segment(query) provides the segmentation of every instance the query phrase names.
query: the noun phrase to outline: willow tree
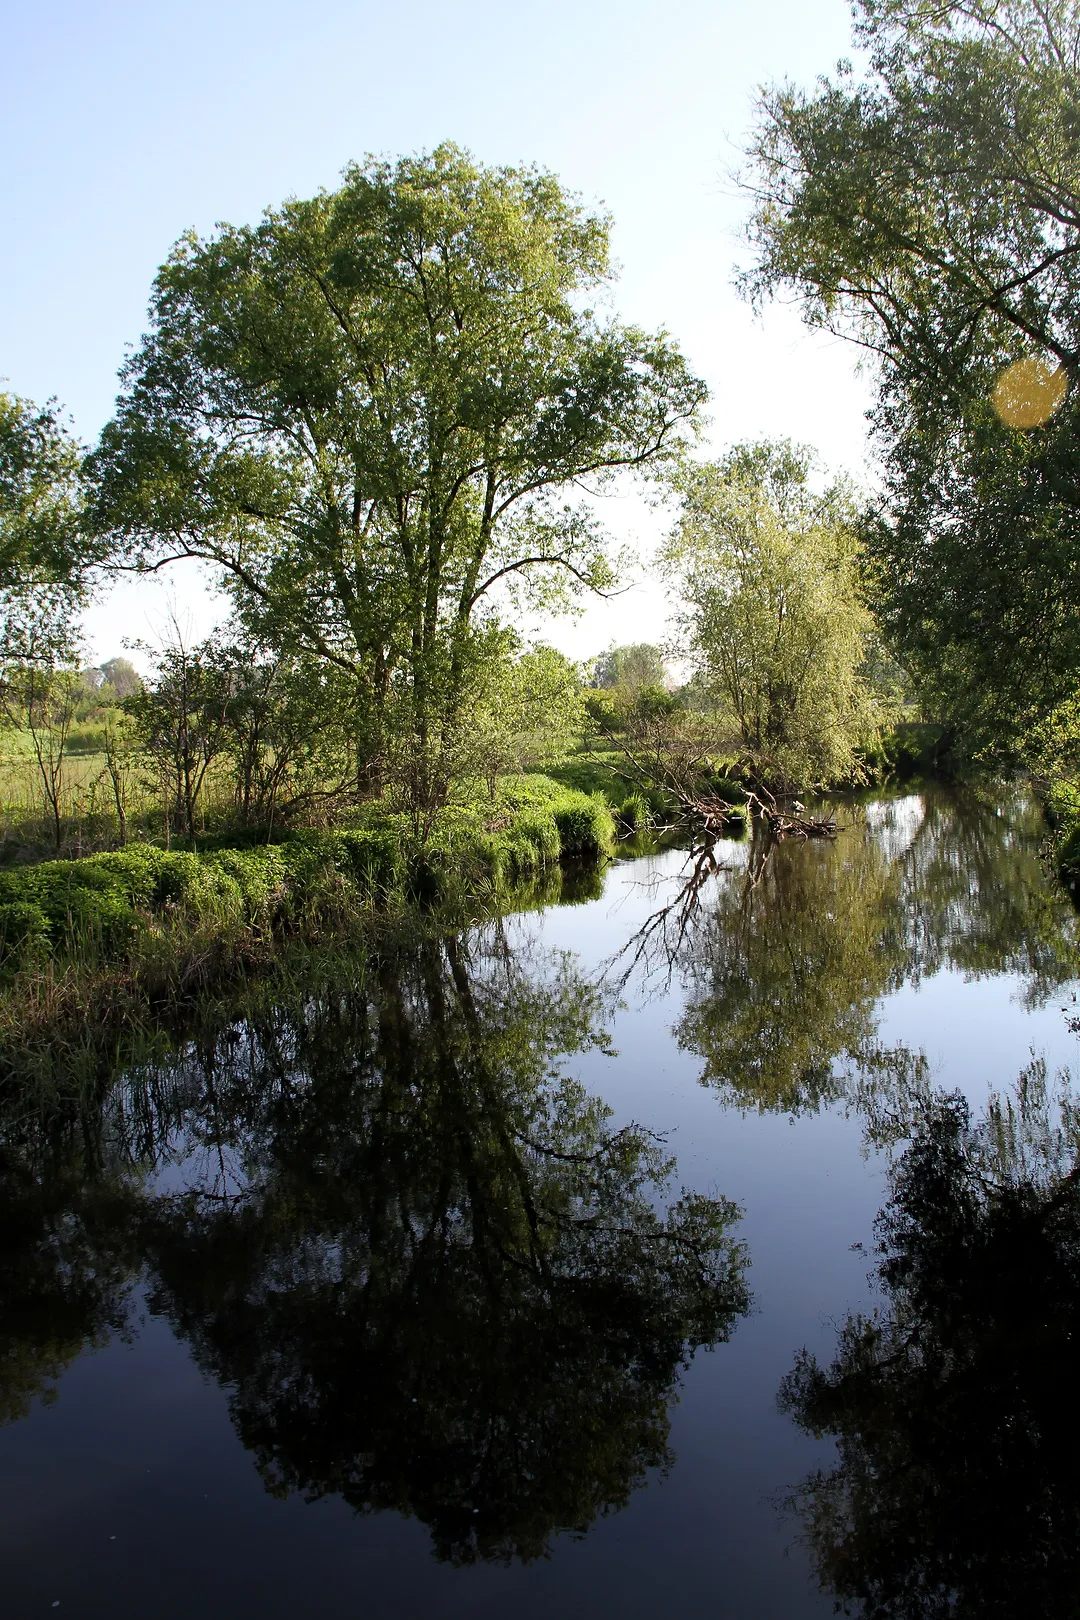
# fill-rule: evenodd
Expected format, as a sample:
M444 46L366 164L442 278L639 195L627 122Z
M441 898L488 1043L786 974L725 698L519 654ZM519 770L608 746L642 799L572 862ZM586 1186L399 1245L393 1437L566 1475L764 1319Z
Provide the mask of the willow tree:
M695 661L700 682L731 722L732 745L757 780L776 787L806 787L857 775L859 747L872 739L875 718L873 696L861 672L875 627L861 595L858 545L851 494L840 482L819 495L810 487L811 453L783 442L739 446L721 461L694 467L680 478L681 513L666 550L666 562L680 589L686 650Z
M1080 367L1080 185L1080 8L1075 0L858 0L856 36L868 66L860 76L847 65L808 94L788 84L764 92L745 178L755 200L750 232L757 259L745 282L754 299L795 291L808 321L856 343L873 357L880 389L874 421L884 459L887 501L870 541L878 559L878 600L904 661L942 717L953 717L975 746L1012 741L1075 690L1080 648L1076 518L1079 502L1076 399L1065 397Z
M475 622L490 610L496 586L528 585L551 602L577 590L604 589L614 579L603 533L578 494L580 479L601 483L622 469L646 470L670 455L705 394L671 341L596 316L587 303L611 279L607 218L587 211L541 169L485 168L449 144L429 155L351 166L340 189L269 210L257 226L221 227L212 238L183 237L154 282L148 335L123 370L123 393L96 455L97 519L146 568L183 555L217 565L249 624L277 645L310 651L354 674L377 741L379 708L392 683L408 690L420 757L454 715Z

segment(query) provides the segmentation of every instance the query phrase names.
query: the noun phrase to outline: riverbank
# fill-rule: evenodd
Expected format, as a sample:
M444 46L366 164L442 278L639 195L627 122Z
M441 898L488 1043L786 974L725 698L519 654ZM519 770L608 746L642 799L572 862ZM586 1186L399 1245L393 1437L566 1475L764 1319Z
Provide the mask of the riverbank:
M1041 796L1050 830L1051 859L1057 876L1074 893L1080 886L1080 783L1068 780L1057 780L1041 787Z
M248 973L264 970L285 942L331 943L419 908L446 907L450 912L491 907L514 886L535 882L570 861L599 867L615 845L613 814L601 800L534 774L500 781L493 800L445 809L427 840L416 840L405 818L374 809L358 826L283 834L276 842L186 850L139 843L114 852L0 870L0 1070L24 1060L34 1042L63 1042L92 1025L104 1030L130 1027L150 1008L202 995Z

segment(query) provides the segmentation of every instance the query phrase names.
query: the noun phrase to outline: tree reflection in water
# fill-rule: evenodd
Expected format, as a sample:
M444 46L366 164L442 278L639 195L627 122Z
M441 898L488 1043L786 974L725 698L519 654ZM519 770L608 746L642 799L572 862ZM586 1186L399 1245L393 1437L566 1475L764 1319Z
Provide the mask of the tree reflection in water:
M893 1170L891 1201L878 1219L882 1308L871 1317L851 1316L840 1331L836 1360L826 1370L804 1351L781 1389L781 1404L806 1432L837 1439L838 1465L810 1476L793 1498L820 1581L843 1609L871 1620L971 1620L992 1616L1073 1617L1080 1609L1080 1401L1076 1355L1080 1334L1080 1117L1066 1090L1055 1096L1040 1062L1031 1065L1008 1104L996 1101L977 1125L959 1095L927 1103L909 1146Z
M339 1493L360 1512L394 1509L426 1523L439 1556L457 1562L542 1556L557 1530L582 1533L597 1515L623 1506L648 1469L667 1464L668 1411L680 1370L695 1349L724 1339L748 1302L732 1204L687 1193L659 1214L656 1204L674 1169L659 1140L637 1126L613 1129L608 1110L561 1070L560 1057L604 1042L597 995L562 958L543 969L513 954L496 928L483 951L452 938L419 941L353 982L308 986L202 1034L179 1058L144 1066L109 1094L97 1124L97 1152L113 1166L66 1214L68 1240L99 1257L109 1306L84 1298L64 1250L30 1242L12 1340L47 1373L66 1354L30 1323L45 1302L75 1285L68 1338L96 1335L122 1308L123 1276L145 1266L151 1303L190 1344L199 1365L227 1388L233 1424L272 1492ZM122 1160L153 1161L158 1182L138 1192Z
M676 1028L679 1044L702 1058L701 1080L738 1106L801 1113L841 1100L864 1112L873 1138L893 1135L928 1084L925 1060L916 1052L882 1046L878 1038L878 1003L883 996L949 966L971 976L1010 973L1023 976L1027 1005L1036 1006L1079 969L1077 920L1071 907L1045 880L1030 819L1039 813L1022 796L998 798L1004 812L995 816L974 790L936 790L891 805L839 807L843 829L836 843L788 841L772 846L760 828L742 852L732 845L713 886L699 889L693 917L680 927L675 964L685 983L685 1006Z

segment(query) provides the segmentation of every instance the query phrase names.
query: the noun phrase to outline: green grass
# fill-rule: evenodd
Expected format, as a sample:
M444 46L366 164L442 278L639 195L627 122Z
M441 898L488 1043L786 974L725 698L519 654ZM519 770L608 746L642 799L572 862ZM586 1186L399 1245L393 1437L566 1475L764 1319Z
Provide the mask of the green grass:
M623 831L641 832L653 825L670 821L676 810L674 800L661 789L634 784L624 751L619 748L594 749L588 754L570 756L557 762L545 764L544 771L547 776L569 789L602 799L608 806Z
M551 779L565 787L589 795L600 794L612 809L618 809L629 793L631 788L624 775L617 774L617 768L625 765L625 756L620 749L597 749L588 754L575 755L544 766L544 773Z
M292 831L273 843L169 851L144 841L110 853L0 870L0 973L9 979L23 969L41 969L47 961L136 959L165 934L193 943L316 933L407 902L492 894L503 885L532 877L565 860L598 863L613 847L616 827L606 803L536 774L503 780L493 800L477 796L444 810L431 837L421 848L412 842L405 818L388 813L382 805L367 806L355 826L335 831Z

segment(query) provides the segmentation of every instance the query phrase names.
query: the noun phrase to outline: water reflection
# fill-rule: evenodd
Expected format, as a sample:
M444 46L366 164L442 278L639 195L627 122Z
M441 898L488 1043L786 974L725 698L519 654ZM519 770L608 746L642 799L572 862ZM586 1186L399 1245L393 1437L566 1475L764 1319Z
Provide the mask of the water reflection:
M77 1154L71 1153L45 1167L27 1162L25 1155L0 1147L0 1375L0 1425L27 1416L35 1399L51 1401L56 1395L56 1380L86 1347L102 1343L126 1326L130 1289L138 1261L130 1241L130 1200L116 1183L87 1188Z
M733 1205L690 1193L665 1208L673 1165L660 1140L638 1126L614 1130L608 1110L565 1073L560 1058L604 1042L597 994L566 960L512 952L497 927L471 940L427 938L360 972L278 994L240 1019L208 1023L178 1056L144 1064L71 1123L64 1151L33 1142L39 1163L13 1162L5 1181L6 1217L18 1239L5 1276L7 1413L14 1417L81 1344L119 1327L132 1274L143 1268L151 1308L167 1317L205 1371L227 1389L232 1422L272 1493L340 1494L359 1512L393 1509L427 1524L438 1556L456 1562L537 1558L559 1530L582 1533L598 1514L623 1506L648 1469L667 1465L668 1410L681 1368L696 1348L724 1339L748 1303Z
M836 1359L826 1369L804 1351L782 1388L781 1403L810 1434L837 1437L838 1464L807 1479L793 1499L821 1584L845 1610L872 1620L1075 1614L1080 1603L1080 1560L1078 1556L1080 1408L1076 1378L1076 1345L1080 1332L1080 1117L1067 1089L1048 1087L1045 1066L1036 1061L1006 1104L997 1099L977 1124L959 1095L927 1102L909 1147L892 1172L892 1200L879 1218L881 1310L872 1316L852 1315L840 1330Z
M746 1107L802 1113L842 1099L863 1110L876 1137L897 1130L927 1086L926 1062L918 1052L882 1046L877 1037L881 997L949 966L971 976L1008 973L1023 976L1026 1005L1035 1007L1078 971L1076 916L1047 881L1038 858L1031 801L1018 794L999 797L997 814L970 788L837 809L844 828L836 842L770 844L760 828L744 851L728 845L725 865L680 937L676 963L686 991L676 1031L679 1044L702 1058L701 1078L727 1101Z
M520 920L459 936L430 934L372 956L305 961L295 984L249 989L238 1006L195 1009L185 1033L46 1098L0 1099L0 1419L19 1419L61 1379L61 1407L78 1421L101 1394L63 1388L62 1373L85 1347L140 1330L137 1307L147 1298L227 1398L232 1424L268 1489L281 1496L340 1496L362 1514L391 1509L422 1521L440 1558L454 1564L532 1559L624 1504L649 1471L669 1463L669 1418L682 1368L697 1348L724 1340L748 1305L736 1210L721 1198L676 1194L666 1145L640 1126L621 1128L574 1076L622 1016L573 959L539 950L542 925ZM1032 1009L1075 974L1077 921L1039 867L1037 811L1021 798L933 792L837 810L845 829L835 844L723 845L701 862L699 891L645 942L671 972L655 1021L676 1033L727 1114L678 1093L662 1042L641 1039L609 1081L670 1111L648 1123L676 1125L702 1187L724 1186L739 1140L763 1300L752 1346L767 1404L802 1330L778 1323L777 1298L807 1288L815 1316L843 1307L831 1236L847 1220L840 1176L791 1192L791 1154L764 1159L779 1133L742 1113L852 1108L875 1142L908 1143L882 1226L881 1314L847 1323L831 1368L801 1359L783 1397L804 1429L840 1437L837 1467L808 1480L795 1501L824 1588L869 1617L1069 1610L1068 1519L1080 1505L1067 1473L1076 1431L1067 1356L1076 1334L1078 1125L1036 1064L1013 1100L974 1125L958 1101L936 1097L920 1051L881 1038L881 998L947 967L963 975L1009 975ZM803 1454L774 1472L766 1412L760 1464L696 1446L679 1513L705 1551L685 1592L712 1591L716 1490L756 1504L809 1466ZM738 1385L729 1360L687 1388L688 1422L719 1434L714 1410L757 1399L744 1359ZM837 1167L859 1131L805 1132L810 1168ZM605 902L568 933L594 943L622 914ZM643 1518L670 1550L671 1496ZM160 1367L142 1348L126 1365L150 1388ZM626 1020L637 1039L653 1014L633 1008ZM82 1507L54 1520L62 1539Z

